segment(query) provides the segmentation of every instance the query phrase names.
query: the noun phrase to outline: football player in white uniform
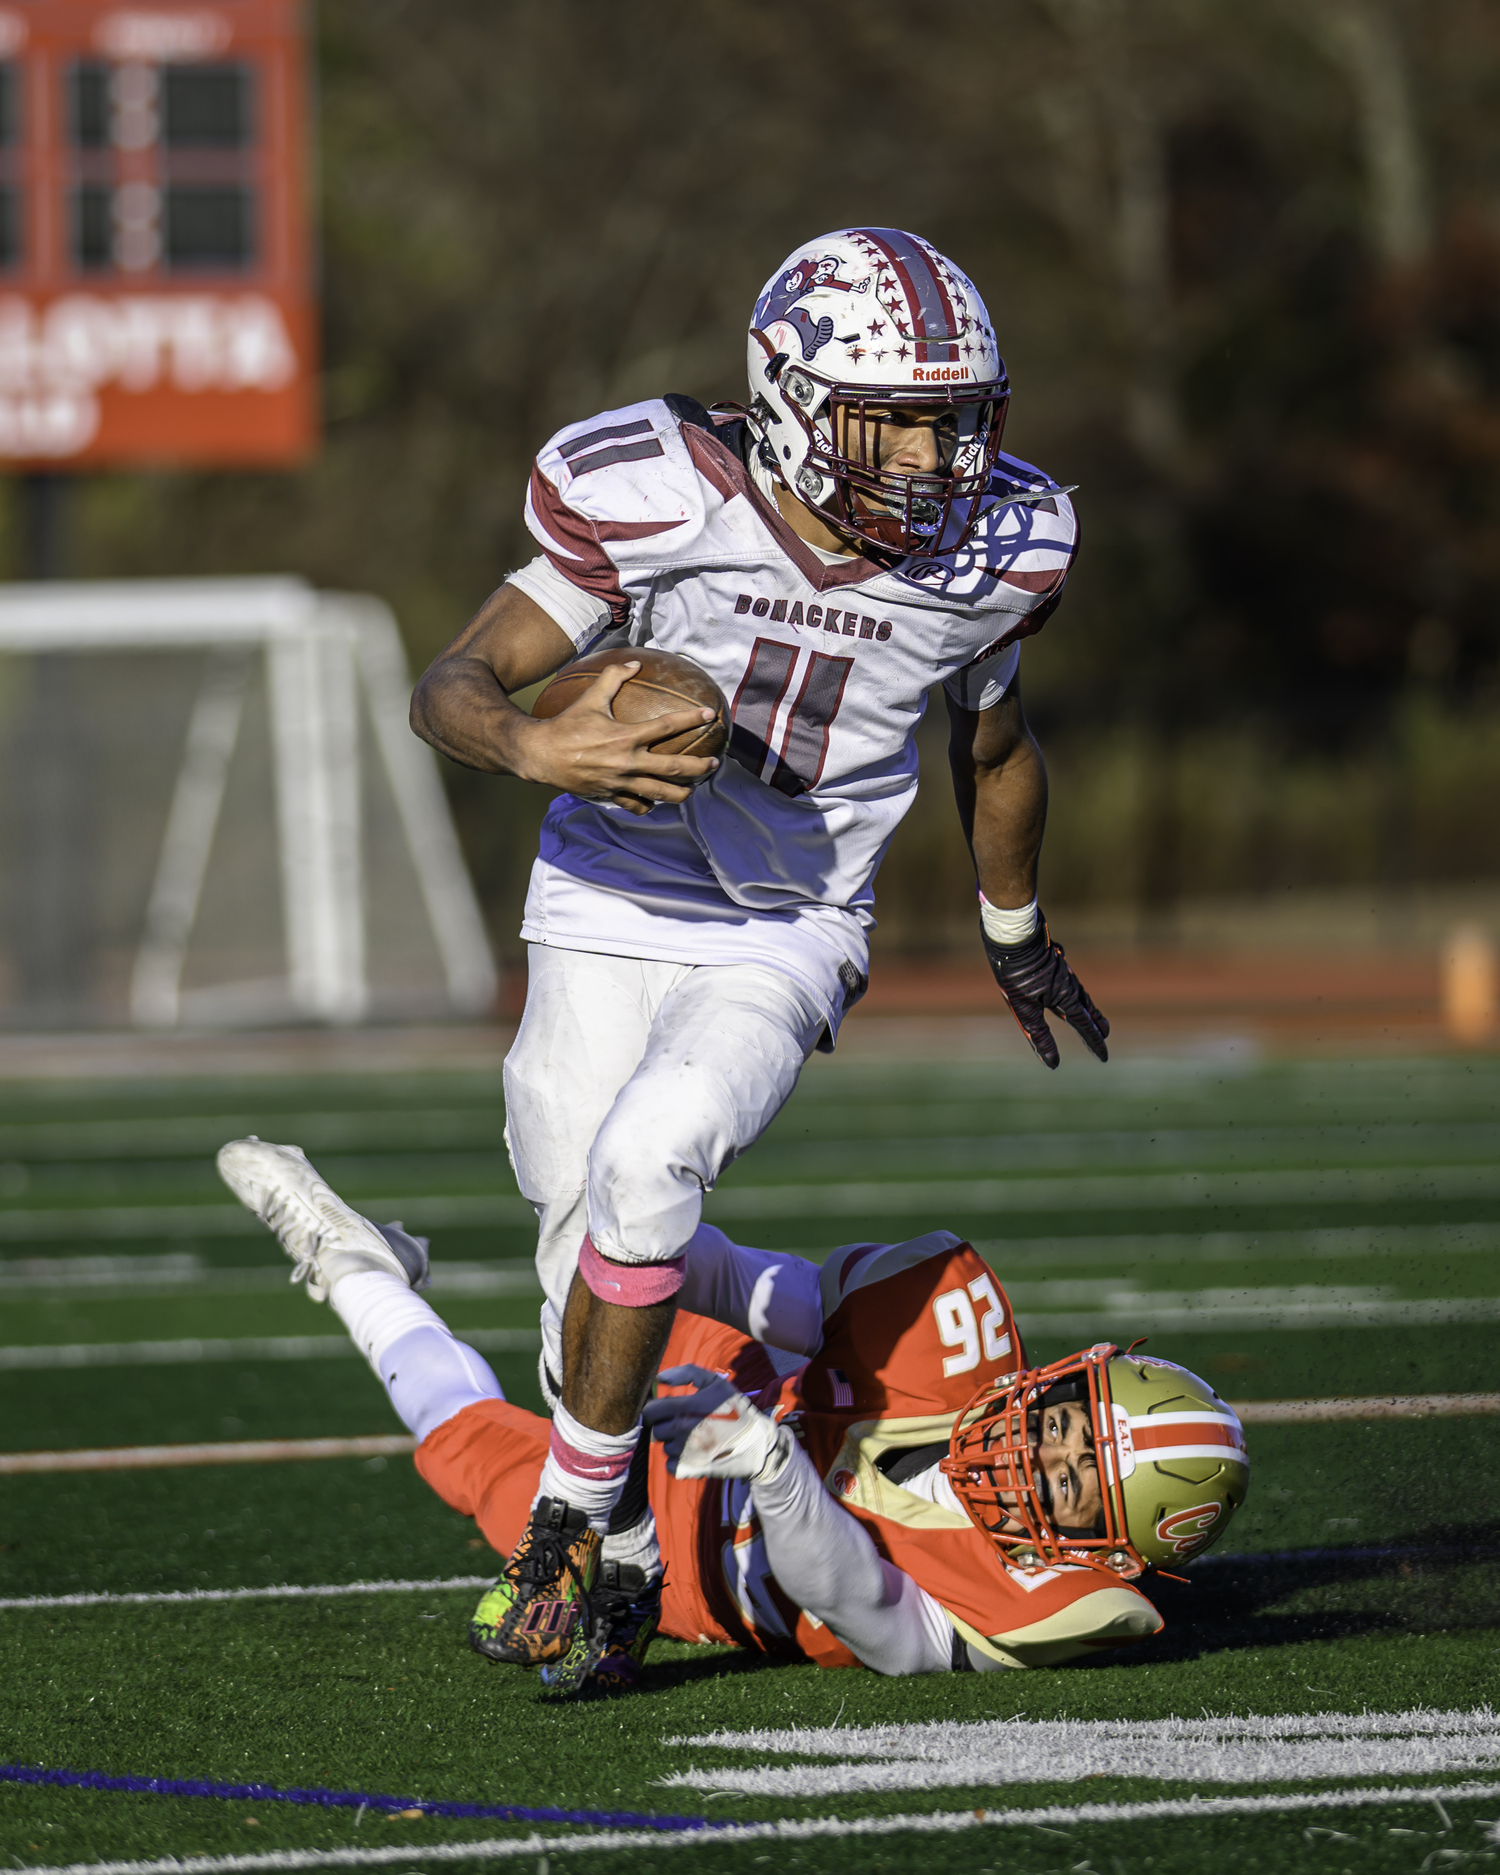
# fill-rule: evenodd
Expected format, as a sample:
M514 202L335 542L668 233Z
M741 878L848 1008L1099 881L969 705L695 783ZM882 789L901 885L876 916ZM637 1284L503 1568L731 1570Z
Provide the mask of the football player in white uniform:
M770 1124L814 1048L832 1048L843 1014L865 989L875 872L918 783L913 734L933 685L945 687L957 803L978 872L982 940L1002 992L1043 1062L1059 1059L1043 1011L1057 1012L1102 1060L1108 1031L1037 911L1036 868L1046 809L1046 773L1020 704L1019 645L1055 608L1077 544L1068 491L999 450L1009 388L989 316L972 282L924 240L896 229L854 228L816 239L793 254L757 299L749 337L750 405L714 412L674 395L570 424L538 456L525 512L541 553L507 580L420 681L412 706L416 732L459 763L560 788L545 821L522 928L531 950L527 1008L506 1066L507 1140L521 1190L537 1209L551 1444L504 1614L494 1625L497 1657L555 1664L567 1647L556 1603L605 1561L660 1575L650 1515L622 1529L619 1504L706 1189ZM533 719L509 700L580 653L608 644L657 647L693 659L731 700L732 733L724 761L658 753L654 745L705 720L694 710L627 725L609 707L632 667L616 665L557 717Z

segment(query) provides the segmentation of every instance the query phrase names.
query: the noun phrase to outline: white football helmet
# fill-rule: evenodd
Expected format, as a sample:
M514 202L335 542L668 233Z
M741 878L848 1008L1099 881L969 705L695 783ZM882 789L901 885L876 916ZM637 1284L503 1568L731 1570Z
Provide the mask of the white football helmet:
M749 332L750 421L762 463L840 534L889 554L928 553L960 545L972 529L999 449L1009 395L1007 375L985 305L968 277L922 238L890 228L855 228L826 235L800 246L768 282L757 300ZM890 410L929 407L951 418L939 427L939 463L934 474L897 473L881 468L880 430Z

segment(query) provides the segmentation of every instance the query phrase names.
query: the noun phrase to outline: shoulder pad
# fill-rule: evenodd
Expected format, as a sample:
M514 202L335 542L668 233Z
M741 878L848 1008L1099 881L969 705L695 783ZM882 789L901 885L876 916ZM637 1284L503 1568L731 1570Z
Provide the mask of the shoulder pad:
M679 393L667 393L662 401L680 425L689 424L712 433L717 429L708 408L690 395Z
M630 536L668 531L698 519L705 505L700 479L682 436L682 417L663 399L654 399L593 417L557 433L537 456L537 471L556 491L561 502L591 523L602 539L626 537L613 534L616 528L630 529Z
M1026 615L1025 629L1016 630L1014 621L991 649L1039 628L1056 603L1078 547L1078 527L1070 491L1030 465L1001 456L975 528L963 545L940 555L905 563L899 574L932 598L986 611Z

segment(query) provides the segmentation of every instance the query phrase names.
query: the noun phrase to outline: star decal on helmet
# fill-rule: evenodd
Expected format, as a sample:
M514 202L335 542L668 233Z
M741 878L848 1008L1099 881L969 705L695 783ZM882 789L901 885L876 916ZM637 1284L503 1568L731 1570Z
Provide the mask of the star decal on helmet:
M838 230L796 248L760 291L749 335L748 364L752 395L747 415L766 465L795 498L826 516L840 536L897 557L930 550L941 539L949 551L975 530L993 471L1010 391L1002 358L978 337L987 314L973 282L920 237L899 228ZM951 432L936 471L917 478L897 460L888 465L847 446L867 400L900 407L906 390L916 403L942 402ZM857 308L865 313L862 325L847 315Z

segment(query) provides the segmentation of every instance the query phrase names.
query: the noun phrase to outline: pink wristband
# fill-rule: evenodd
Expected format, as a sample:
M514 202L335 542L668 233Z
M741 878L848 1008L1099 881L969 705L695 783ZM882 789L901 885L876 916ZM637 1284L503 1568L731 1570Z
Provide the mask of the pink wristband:
M580 1250L579 1271L591 1293L603 1301L628 1307L650 1306L672 1299L684 1284L685 1253L666 1261L641 1264L623 1264L602 1257L586 1233Z

